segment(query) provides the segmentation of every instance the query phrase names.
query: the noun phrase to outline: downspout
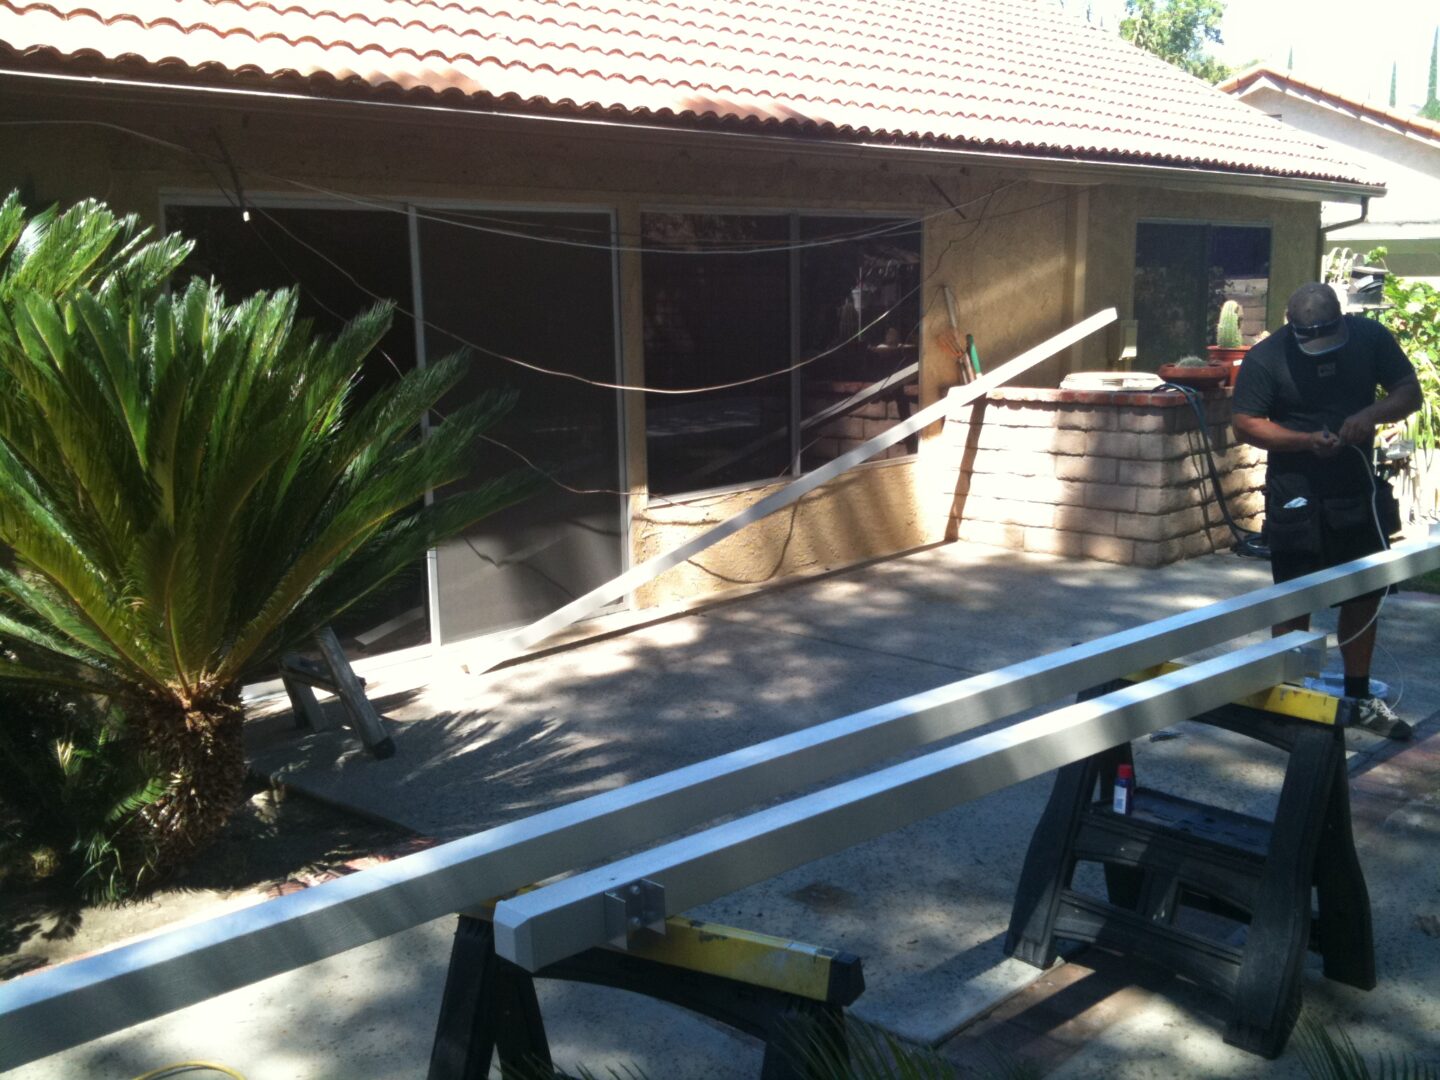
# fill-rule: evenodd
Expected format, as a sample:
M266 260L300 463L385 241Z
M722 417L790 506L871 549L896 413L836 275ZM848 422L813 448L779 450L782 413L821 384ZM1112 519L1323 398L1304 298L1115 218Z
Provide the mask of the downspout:
M1328 226L1322 226L1319 231L1322 237L1336 230L1367 222L1370 196L1363 194L1360 198L1361 210L1358 218L1332 224Z

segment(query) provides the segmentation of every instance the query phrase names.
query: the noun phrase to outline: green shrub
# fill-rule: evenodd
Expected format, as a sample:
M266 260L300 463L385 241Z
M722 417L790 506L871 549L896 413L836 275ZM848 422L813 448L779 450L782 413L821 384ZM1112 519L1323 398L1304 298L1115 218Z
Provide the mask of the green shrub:
M1394 334L1414 366L1422 388L1422 405L1419 411L1407 420L1405 435L1418 450L1433 453L1440 444L1440 291L1427 284L1391 276L1385 280L1384 295L1389 307L1381 313L1380 320ZM1367 260L1383 259L1386 249L1380 248L1369 253Z
M89 699L68 697L57 691L0 684L0 868L21 882L45 882L92 902L111 902L127 897L133 886L144 881L153 865L154 852L136 815L162 797L165 786L137 740L127 738L122 716Z

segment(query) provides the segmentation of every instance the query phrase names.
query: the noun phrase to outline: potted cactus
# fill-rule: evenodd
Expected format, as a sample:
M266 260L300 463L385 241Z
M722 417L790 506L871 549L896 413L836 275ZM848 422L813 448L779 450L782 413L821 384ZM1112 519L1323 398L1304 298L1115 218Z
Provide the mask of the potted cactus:
M1233 386L1239 368L1249 347L1244 341L1240 328L1241 307L1237 301L1227 300L1221 306L1216 328L1216 344L1208 347L1210 362L1224 367L1227 371L1226 384Z
M1158 367L1156 374L1166 382L1201 390L1216 389L1226 384L1230 370L1227 366L1210 362L1197 356L1192 355L1184 357L1172 364L1163 364Z

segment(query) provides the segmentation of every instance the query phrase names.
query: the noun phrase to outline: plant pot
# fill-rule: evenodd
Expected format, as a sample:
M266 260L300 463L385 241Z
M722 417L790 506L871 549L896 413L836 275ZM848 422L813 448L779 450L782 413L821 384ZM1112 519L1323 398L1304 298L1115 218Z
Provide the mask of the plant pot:
M1241 364L1250 346L1233 347L1208 346L1207 351L1211 364L1225 367L1227 371L1227 379L1226 384L1233 387Z
M1157 370L1156 374L1165 381L1200 390L1217 389L1227 384L1230 369L1222 365L1213 363L1205 366L1182 366L1174 364L1162 364Z

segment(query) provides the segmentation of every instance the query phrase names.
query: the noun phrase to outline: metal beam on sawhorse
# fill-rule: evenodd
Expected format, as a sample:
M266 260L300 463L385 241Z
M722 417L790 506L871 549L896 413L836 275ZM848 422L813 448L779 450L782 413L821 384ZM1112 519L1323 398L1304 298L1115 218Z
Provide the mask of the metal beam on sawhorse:
M501 893L587 865L848 772L867 768L1096 684L1245 635L1440 567L1440 525L1427 540L1410 541L1351 563L1198 608L783 735L473 834L368 871L114 949L0 985L0 1072L181 1008L475 905L478 892ZM1247 688L1231 687L1216 701L1182 703L1191 714L1284 681L1279 672ZM1025 775L1054 768L1101 748L1093 747L1035 764L1017 751ZM573 951L607 940L604 897L595 913L596 936ZM836 829L824 828L810 859L831 851ZM835 809L810 801L804 806L828 814ZM862 814L858 824L866 829L876 822ZM877 834L860 829L849 842ZM765 856L779 873L784 861ZM680 897L686 908L704 901Z
M1300 1011L1302 967L1307 948L1321 953L1325 976L1368 991L1376 982L1370 904L1351 831L1343 726L1336 720L1335 698L1289 687L1286 694L1267 698L1283 712L1232 703L1194 718L1288 751L1290 757L1273 822L1146 788L1135 789L1131 814L1114 813L1111 802L1118 765L1133 763L1128 742L1062 768L1027 853L1005 946L1007 954L1042 968L1054 963L1059 939L1090 943L1150 961L1191 979L1224 997L1230 1006L1224 1040L1270 1059L1281 1054ZM1095 897L1071 886L1079 862L1103 866L1107 896Z
M328 625L316 632L315 641L322 659L318 662L293 654L285 656L281 662L281 680L294 708L297 726L323 732L332 726L314 693L315 688L334 694L342 704L350 726L373 756L382 760L395 755L395 745L384 729L383 723L365 694L365 682L356 676L333 630Z
M427 1080L485 1080L498 1053L504 1077L548 1075L553 1064L533 980L551 979L623 989L681 1007L761 1039L765 1048L759 1080L812 1080L795 1058L807 1039L824 1032L826 1043L844 1053L845 1010L865 989L861 961L855 955L682 917L665 920L663 934L642 929L623 947L599 946L531 973L496 954L490 911L459 916Z

